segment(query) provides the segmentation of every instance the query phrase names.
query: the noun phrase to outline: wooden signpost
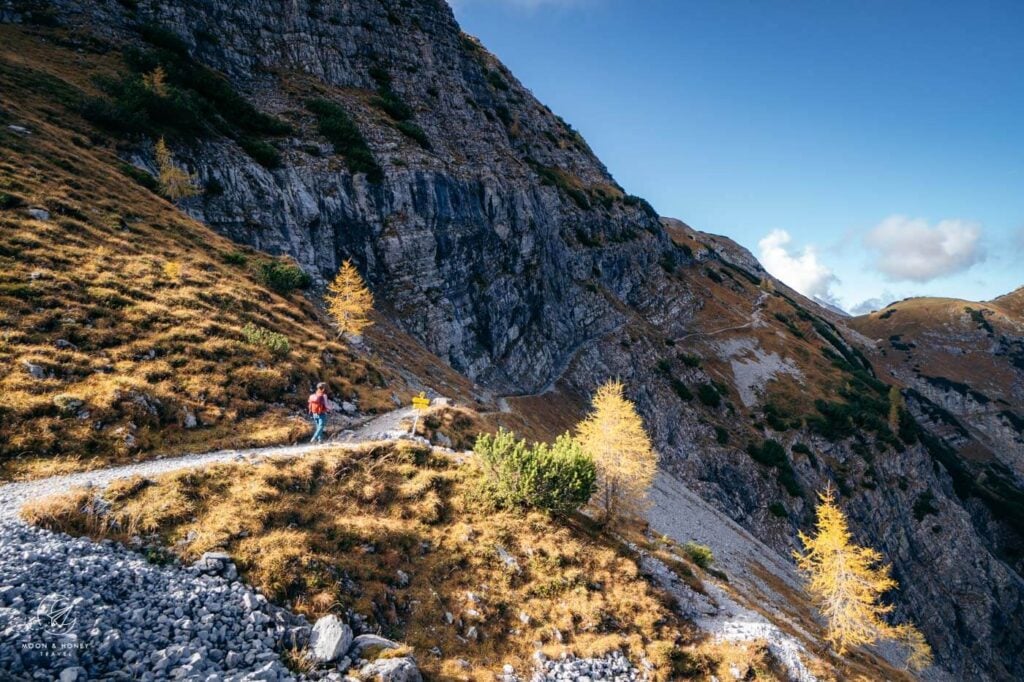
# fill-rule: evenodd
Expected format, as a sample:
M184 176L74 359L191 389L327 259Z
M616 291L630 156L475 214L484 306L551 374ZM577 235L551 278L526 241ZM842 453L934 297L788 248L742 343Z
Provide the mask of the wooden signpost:
M430 399L426 397L425 392L420 392L420 395L412 397L412 405L415 410L414 419L412 426L411 434L415 436L419 414L429 408L431 403Z

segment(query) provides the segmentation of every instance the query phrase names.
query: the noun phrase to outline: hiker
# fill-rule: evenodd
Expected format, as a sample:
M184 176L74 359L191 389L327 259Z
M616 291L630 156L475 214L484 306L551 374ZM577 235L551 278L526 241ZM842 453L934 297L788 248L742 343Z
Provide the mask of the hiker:
M311 394L308 399L308 408L315 425L315 430L311 439L311 443L322 443L327 422L327 383L321 382L316 385L316 389L315 393Z

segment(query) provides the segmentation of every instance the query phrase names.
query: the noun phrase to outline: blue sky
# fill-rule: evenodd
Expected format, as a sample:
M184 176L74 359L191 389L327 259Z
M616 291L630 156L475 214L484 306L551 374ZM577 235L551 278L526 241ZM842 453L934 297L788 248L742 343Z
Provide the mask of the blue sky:
M698 229L730 236L759 256L771 272L797 288L857 310L912 295L944 295L984 301L1024 284L1024 1L861 0L451 0L460 24L502 59L536 96L578 128L626 191L646 197L661 214L682 219Z

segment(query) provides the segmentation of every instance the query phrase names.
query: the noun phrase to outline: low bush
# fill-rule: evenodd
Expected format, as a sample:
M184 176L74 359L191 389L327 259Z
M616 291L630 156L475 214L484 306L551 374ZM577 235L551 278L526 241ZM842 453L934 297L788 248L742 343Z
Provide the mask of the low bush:
M273 169L280 167L281 163L281 155L277 148L265 141L257 138L247 137L239 139L239 144L246 153L255 161L266 168Z
M677 358L686 366L692 368L697 368L701 366L702 360L700 356L682 353Z
M671 383L674 390L681 400L688 402L694 399L694 395L686 385L682 381L677 378L672 378Z
M770 504L768 508L769 513L778 518L788 518L788 513L785 508L780 502L775 502Z
M248 257L244 252L238 251L233 251L223 255L222 259L226 264L243 267L248 263Z
M530 447L525 440L517 440L514 433L501 429L496 435L480 434L473 449L480 458L486 474L485 491L499 506L518 506L535 507L557 513L571 513L589 501L596 488L596 468L592 459L583 452L578 442L567 433L559 436L553 444L535 443Z
M765 441L759 446L753 442L748 445L747 451L751 458L763 465L777 469L779 481L791 496L797 497L802 494L802 489L797 479L784 447L777 441L770 439Z
M918 495L913 506L913 514L916 520L920 522L929 515L937 514L939 510L935 505L935 496L929 489Z
M260 263L257 270L258 277L264 285L281 294L287 294L294 290L307 288L311 283L311 278L298 265L283 261L271 260Z
M400 121L395 124L395 128L418 143L422 148L429 151L432 147L426 134L420 126L410 121Z
M718 408L721 404L721 396L718 390L711 384L707 383L703 383L698 386L697 395L701 403L712 408Z
M724 445L728 444L730 436L728 430L723 427L719 426L715 426L716 440L719 445Z
M261 346L267 349L276 356L285 356L290 350L290 343L288 339L285 335L270 330L252 323L247 323L242 329L242 334L248 344L252 345Z
M687 542L682 548L687 557L694 563L704 569L708 569L714 561L714 556L712 551L708 546L699 544L694 542Z
M320 133L333 145L335 152L343 156L350 170L355 173L365 173L370 181L376 183L383 179L383 173L365 139L353 120L341 106L323 99L314 99L306 102L306 108L317 117Z

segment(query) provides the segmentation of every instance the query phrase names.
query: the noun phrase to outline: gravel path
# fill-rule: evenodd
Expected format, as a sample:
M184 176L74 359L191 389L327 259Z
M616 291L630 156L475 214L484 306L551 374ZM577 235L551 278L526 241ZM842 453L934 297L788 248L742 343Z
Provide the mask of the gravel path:
M255 458L295 457L332 447L327 444L222 451L155 460L106 469L0 486L0 679L82 681L87 679L138 680L174 679L203 680L273 680L294 679L278 654L279 643L301 639L305 622L274 606L241 582L192 567L160 566L114 542L97 543L28 526L17 515L24 502L87 485L104 486L113 480L133 475L154 476L171 471ZM413 414L410 407L375 417L338 440L347 443L396 438L400 422Z

